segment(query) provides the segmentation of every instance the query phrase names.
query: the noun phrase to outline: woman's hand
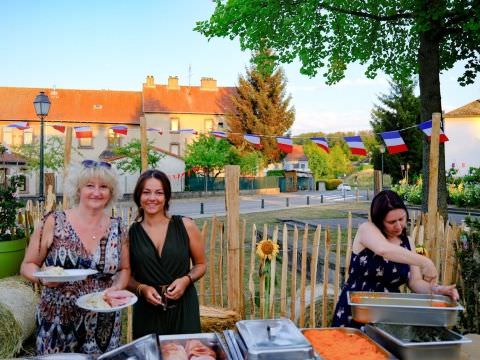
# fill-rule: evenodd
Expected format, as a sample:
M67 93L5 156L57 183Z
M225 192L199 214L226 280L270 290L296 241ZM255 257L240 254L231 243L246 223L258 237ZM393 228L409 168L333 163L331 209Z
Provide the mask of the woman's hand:
M163 305L162 299L160 295L155 288L151 286L145 285L141 290L140 292L147 301L148 302L153 305Z
M425 257L424 258L424 263L420 268L420 269L423 279L433 285L438 276L438 273L436 268L434 264L429 258Z
M167 289L166 296L168 299L177 300L183 295L186 289L190 283L190 279L187 275L177 279L170 284Z
M449 297L453 299L451 300L458 301L459 297L459 295L455 284L451 285L436 285L432 286L432 292L433 294L449 296Z

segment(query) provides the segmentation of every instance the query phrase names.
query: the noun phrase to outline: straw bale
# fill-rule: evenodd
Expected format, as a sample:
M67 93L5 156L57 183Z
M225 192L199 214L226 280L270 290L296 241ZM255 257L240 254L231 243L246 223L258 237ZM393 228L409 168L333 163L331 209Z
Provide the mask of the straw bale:
M237 321L241 319L240 315L235 311L217 307L200 306L201 328L203 332L220 332L227 329L233 329Z
M23 341L27 339L35 330L35 308L39 300L33 289L22 280L16 277L2 279L0 282L0 358L10 358L20 351Z

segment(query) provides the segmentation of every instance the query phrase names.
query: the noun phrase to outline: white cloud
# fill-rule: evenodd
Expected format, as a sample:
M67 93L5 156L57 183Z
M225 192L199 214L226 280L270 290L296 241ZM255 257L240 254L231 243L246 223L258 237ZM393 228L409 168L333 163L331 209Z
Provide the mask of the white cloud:
M307 132L316 132L320 131L328 133L339 131L353 131L366 130L370 129L368 113L363 110L335 111L320 110L321 111L309 112L298 111L296 115L296 119L292 127L292 133L296 135Z

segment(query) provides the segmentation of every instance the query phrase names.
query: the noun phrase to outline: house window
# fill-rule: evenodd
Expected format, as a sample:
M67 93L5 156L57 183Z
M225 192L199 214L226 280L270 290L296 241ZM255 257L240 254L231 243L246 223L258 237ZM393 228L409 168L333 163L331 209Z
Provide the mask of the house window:
M108 129L108 137L107 139L108 143L107 147L108 149L112 149L116 147L120 147L121 145L122 135L115 133L112 129Z
M33 144L33 129L31 128L23 130L13 128L9 128L5 127L3 130L3 142L7 145L19 146L25 144Z
M27 192L27 177L23 174L22 174L17 175L17 176L19 180L18 185L18 191L23 193ZM26 169L23 170L26 171Z
M180 144L178 143L170 143L170 152L176 155L180 155Z
M179 119L177 118L173 118L171 119L170 130L173 131L179 131Z
M205 132L209 132L213 131L213 119L205 119L205 125L204 123L205 131Z
M23 144L32 144L33 142L33 129L31 128L27 129L26 128L23 132Z
M93 148L93 137L91 138L79 138L78 141L78 148Z
M224 128L224 123L222 122L218 122L218 128Z

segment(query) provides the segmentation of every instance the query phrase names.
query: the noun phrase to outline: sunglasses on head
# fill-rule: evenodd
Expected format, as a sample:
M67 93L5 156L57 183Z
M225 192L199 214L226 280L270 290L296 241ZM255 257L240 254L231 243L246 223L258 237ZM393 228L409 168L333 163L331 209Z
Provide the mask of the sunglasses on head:
M110 169L112 165L110 163L102 161L88 160L84 160L81 163L85 168L89 168L102 167Z

